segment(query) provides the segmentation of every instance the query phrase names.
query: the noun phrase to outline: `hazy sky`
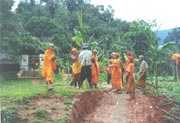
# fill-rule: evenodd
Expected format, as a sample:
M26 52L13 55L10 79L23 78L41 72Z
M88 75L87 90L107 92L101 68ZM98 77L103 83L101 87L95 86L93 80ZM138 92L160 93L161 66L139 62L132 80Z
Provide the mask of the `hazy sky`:
M142 19L146 21L151 20L156 20L156 21L158 25L162 24L160 27L160 29L167 29L176 27L180 27L180 13L179 15L180 9L180 0L91 0L91 3L97 5L106 5L104 6L111 5L115 12L115 17L119 18L123 20L131 21L139 19Z

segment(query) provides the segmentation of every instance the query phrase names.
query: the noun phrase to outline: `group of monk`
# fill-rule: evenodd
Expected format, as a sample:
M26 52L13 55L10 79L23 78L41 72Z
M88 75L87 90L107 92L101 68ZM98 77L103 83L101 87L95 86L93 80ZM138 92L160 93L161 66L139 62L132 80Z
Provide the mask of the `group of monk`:
M111 80L112 90L115 93L122 93L122 90L126 89L126 93L130 93L130 97L134 99L135 83L140 86L141 86L143 91L145 92L146 83L146 79L148 72L148 65L144 59L143 55L138 56L141 63L139 77L136 83L135 80L134 72L135 64L135 60L130 51L127 51L125 55L125 64L123 65L119 59L119 53L115 52L114 51L111 55L112 59L109 59L108 64L106 68L106 71L108 79L108 83L109 85ZM92 51L88 49L88 45L84 42L82 46L82 51L78 51L78 49L76 48L72 48L71 52L72 68L72 82L74 87L82 88L84 79L87 79L89 86L90 89L94 88L93 87L97 88L97 85L99 81L100 71L100 69L98 61L98 52L99 51L95 50ZM42 76L46 79L46 83L48 88L48 91L51 91L53 89L51 85L54 81L54 77L53 73L56 68L56 58L54 52L54 46L53 44L49 44L49 48L45 51L44 56L44 62L42 70ZM123 86L123 72L124 70L126 76L125 78L126 82L125 89Z
M144 59L144 56L142 55L139 56L139 59L141 63L140 68L139 77L136 83L135 80L134 70L135 66L135 60L130 51L127 51L125 55L124 54L125 60L125 64L123 65L119 59L119 53L115 52L114 51L111 55L112 57L113 58L108 61L108 66L106 67L107 79L108 84L110 83L110 79L112 79L111 83L115 93L122 93L122 90L126 89L126 93L130 93L130 98L134 99L135 89L135 84L141 87L143 93L146 93L146 79L148 72L148 65ZM125 72L125 76L126 84L124 89L123 85L123 72Z
M83 49L80 53L76 48L72 48L71 53L72 53L71 58L72 62L73 60L72 67L72 82L74 87L77 87L77 82L80 89L81 87L82 89L83 81L86 79L86 77L89 84L89 88L93 88L93 87L97 88L97 84L99 81L100 70L98 61L97 50L93 50L92 53L88 48L88 46L85 42L82 46L82 50Z

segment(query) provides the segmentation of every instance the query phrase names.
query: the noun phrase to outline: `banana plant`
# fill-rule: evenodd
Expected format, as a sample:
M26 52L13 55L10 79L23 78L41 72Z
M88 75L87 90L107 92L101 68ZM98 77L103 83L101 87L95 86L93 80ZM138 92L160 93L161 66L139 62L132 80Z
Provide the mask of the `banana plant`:
M175 43L174 42L170 42L160 46L158 46L158 41L156 35L157 32L155 34L154 32L153 32L151 28L152 28L151 24L149 25L147 25L146 29L148 30L145 32L144 33L148 41L147 40L147 44L151 47L149 47L149 54L151 57L150 59L152 64L152 68L154 69L155 80L156 90L158 90L158 68L159 70L158 66L162 64L163 60L161 59L163 59L160 55L160 54L163 50L168 48L176 46L175 45ZM157 30L158 31L160 27L159 26Z
M84 42L86 37L86 33L88 29L88 26L84 26L83 23L83 18L82 11L80 11L77 15L78 24L79 28L78 26L79 30L75 29L74 30L75 35L74 38L73 36L71 40L73 41L79 46Z
M75 29L74 30L75 35L74 38L73 36L71 40L73 41L79 46L82 44L83 40L81 33L81 32Z

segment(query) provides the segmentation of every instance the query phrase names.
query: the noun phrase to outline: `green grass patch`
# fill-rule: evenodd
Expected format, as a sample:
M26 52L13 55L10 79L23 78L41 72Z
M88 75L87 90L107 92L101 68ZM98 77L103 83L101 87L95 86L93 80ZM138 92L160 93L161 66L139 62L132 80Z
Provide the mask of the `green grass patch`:
M66 119L64 118L60 119L56 119L55 118L54 123L66 123Z
M39 109L34 112L34 113L36 117L46 117L47 115L47 111L43 109Z
M71 99L66 99L64 103L66 104L64 105L72 105L72 103L73 103Z
M180 82L179 80L179 82L175 82L171 81L173 80L173 77L165 76L167 77L158 77L158 94L160 95L164 95L168 97L173 101L179 103L180 106ZM153 84L155 87L155 78L151 77L149 77L148 80L149 84ZM150 92L156 94L157 94L156 89L151 87L147 87L150 88Z
M38 119L34 119L33 123L42 123L42 121Z
M48 95L54 94L58 94L60 95L69 97L76 93L81 93L89 90L88 89L86 86L86 84L84 81L84 88L82 89L73 88L69 88L69 82L62 82L62 77L58 74L56 74L55 77L55 82L52 86L54 89L50 92L47 91L47 86L44 79L42 79L38 80L38 84L34 84L32 83L32 79L26 79L10 80L6 80L0 81L0 99L2 102L2 103L6 105L7 102L11 102L11 103L16 101L20 102L27 99L30 99L40 94L50 94ZM6 108L7 107L3 105L1 108L2 109Z

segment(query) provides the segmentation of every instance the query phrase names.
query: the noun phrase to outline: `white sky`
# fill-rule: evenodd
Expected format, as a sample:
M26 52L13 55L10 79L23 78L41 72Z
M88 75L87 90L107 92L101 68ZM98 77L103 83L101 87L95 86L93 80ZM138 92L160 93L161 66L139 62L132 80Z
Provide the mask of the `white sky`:
M156 20L156 21L159 27L160 25L160 30L164 29L168 29L178 27L180 27L180 13L179 15L180 9L180 0L91 0L91 3L97 5L106 5L104 6L111 5L115 12L115 17L124 20L131 22L131 21L139 19L142 19L146 21Z

